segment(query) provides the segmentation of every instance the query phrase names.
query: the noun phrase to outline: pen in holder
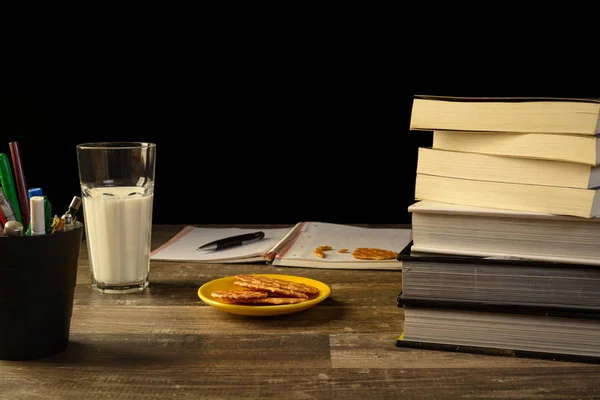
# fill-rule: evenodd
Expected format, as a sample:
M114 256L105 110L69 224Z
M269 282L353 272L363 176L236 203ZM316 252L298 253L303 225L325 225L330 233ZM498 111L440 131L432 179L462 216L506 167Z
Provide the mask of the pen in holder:
M82 223L77 221L75 229L68 231L36 236L0 236L0 360L26 360L44 358L67 350L68 345L75 287L83 227Z

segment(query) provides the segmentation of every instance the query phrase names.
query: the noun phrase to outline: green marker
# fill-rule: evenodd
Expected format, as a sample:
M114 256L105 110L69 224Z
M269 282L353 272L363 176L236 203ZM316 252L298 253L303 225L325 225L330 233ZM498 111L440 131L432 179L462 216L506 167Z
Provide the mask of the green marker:
M18 199L13 175L12 170L8 156L4 153L0 153L0 183L3 188L5 194L14 212L18 222L25 225L23 221Z
M52 206L46 196L43 196L44 202L45 227L46 232L47 234L51 232L52 216Z

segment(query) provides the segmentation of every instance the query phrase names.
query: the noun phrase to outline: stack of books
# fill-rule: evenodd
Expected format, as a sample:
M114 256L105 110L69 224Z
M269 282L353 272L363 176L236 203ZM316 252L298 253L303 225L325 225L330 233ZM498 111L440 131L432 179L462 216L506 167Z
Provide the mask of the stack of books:
M402 264L402 291L397 300L405 314L404 329L396 344L401 346L507 355L515 355L600 362L600 99L532 98L475 98L415 96L410 125L412 131L433 131L433 147L419 149L414 203L408 208L412 215L412 243L398 256Z

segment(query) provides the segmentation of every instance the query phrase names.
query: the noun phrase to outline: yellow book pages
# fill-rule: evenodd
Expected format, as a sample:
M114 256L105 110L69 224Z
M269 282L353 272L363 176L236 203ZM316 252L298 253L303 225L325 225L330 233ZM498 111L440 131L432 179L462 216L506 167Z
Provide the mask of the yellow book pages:
M433 131L433 148L438 149L528 158L532 158L583 163L595 166L599 164L600 144L600 139L595 136L557 135L549 134L535 134L519 133L513 134L485 132L471 132Z
M417 174L415 192L415 200L428 200L458 204L523 211L543 212L552 214L567 215L589 218L600 214L600 208L598 202L598 191L591 189L580 189L561 187L481 181Z
M600 103L595 99L586 100L539 98L525 98L499 99L436 97L430 96L424 97L416 96L413 101L410 124L410 130L457 130L507 132L540 133L594 135L600 133Z
M592 167L586 164L570 162L512 157L463 152L425 148L419 148L418 155L417 173L458 178L504 182L582 188L588 188L600 186L600 167Z

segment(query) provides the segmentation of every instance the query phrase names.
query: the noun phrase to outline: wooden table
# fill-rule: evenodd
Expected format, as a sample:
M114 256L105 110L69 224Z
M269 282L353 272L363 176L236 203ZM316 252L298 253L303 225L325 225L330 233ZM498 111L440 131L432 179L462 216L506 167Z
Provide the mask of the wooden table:
M357 399L570 398L585 399L600 398L600 365L544 360L525 359L397 348L394 342L401 332L403 315L395 303L401 287L401 273L397 271L358 271L299 268L277 268L262 264L218 265L181 262L151 262L151 287L144 294L104 295L91 290L87 252L83 242L73 311L69 349L64 353L37 361L0 361L0 399L239 399ZM305 276L327 283L332 289L331 296L314 308L294 314L272 317L248 317L229 314L206 305L197 296L198 287L211 280L241 273L278 273ZM153 249L163 243L184 226L155 226Z

